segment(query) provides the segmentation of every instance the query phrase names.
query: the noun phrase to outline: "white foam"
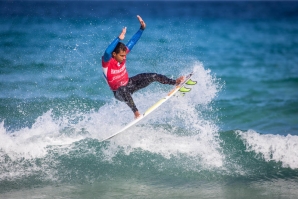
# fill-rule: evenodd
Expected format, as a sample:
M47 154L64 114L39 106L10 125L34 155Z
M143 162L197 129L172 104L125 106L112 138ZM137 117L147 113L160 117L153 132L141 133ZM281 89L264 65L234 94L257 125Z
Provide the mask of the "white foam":
M27 127L19 130L12 133L6 131L4 127L4 122L1 123L0 132L0 142L1 150L13 161L20 158L30 159L35 158L41 158L47 155L47 146L63 145L67 145L79 140L83 138L82 136L69 136L61 134L60 132L66 125L61 125L61 121L54 121L51 112L53 111L48 111L41 116L37 118L37 119L31 128Z
M208 105L214 98L219 90L219 88L215 80L211 75L209 70L204 70L202 63L195 63L193 68L195 74L193 79L198 81L198 85L193 87L194 91L189 93L184 97L179 99L174 97L136 126L116 137L112 140L110 145L106 148L102 149L108 160L112 161L112 159L121 149L127 154L139 149L161 155L166 158L177 157L182 155L193 159L195 165L202 165L207 168L212 167L222 167L224 156L221 152L218 137L218 128L214 122L204 119L196 105L204 105L204 108L209 109ZM92 111L76 116L84 118L73 124L68 117L54 118L51 110L38 117L32 127L26 127L14 132L7 132L2 121L0 125L0 159L2 166L9 168L9 164L5 166L4 154L13 161L25 159L26 160L32 160L36 158L43 158L47 156L50 150L56 149L61 152L67 152L67 150L58 150L70 148L72 143L86 138L94 138L100 140L105 138L118 130L133 119L133 114L126 104L111 98L111 101L103 106L97 111ZM155 93L149 89L142 92L135 93L133 97L140 111L143 112L156 101L167 94L168 89L155 89ZM18 167L10 169L10 174L4 172L1 178L5 175L18 175ZM173 134L172 130L179 129L184 129L185 134L181 135ZM32 172L43 168L34 167L34 164L31 169ZM164 129L163 125L169 125L171 130ZM72 129L73 133L67 133L67 128ZM23 174L31 171L24 169ZM85 133L81 133L83 128Z
M270 161L281 162L283 167L288 167L294 169L298 169L298 136L290 135L285 136L268 134L263 135L256 132L252 130L249 130L245 132L238 130L236 132L244 142L246 146L246 151L253 151L258 154L261 154L266 161Z
M51 110L37 118L31 128L27 127L14 132L8 132L4 127L4 121L0 125L0 171L0 179L10 179L19 178L22 176L27 176L41 172L45 174L45 178L50 179L54 179L55 170L51 169L56 163L52 158L48 159L49 151L55 149L59 152L64 152L62 149L70 146L73 142L78 141L84 138L84 136L77 134L67 134L61 133L68 124L61 122L65 120L63 119L56 121L53 118ZM38 158L45 158L42 165L35 161ZM51 163L49 165L43 164L49 162Z

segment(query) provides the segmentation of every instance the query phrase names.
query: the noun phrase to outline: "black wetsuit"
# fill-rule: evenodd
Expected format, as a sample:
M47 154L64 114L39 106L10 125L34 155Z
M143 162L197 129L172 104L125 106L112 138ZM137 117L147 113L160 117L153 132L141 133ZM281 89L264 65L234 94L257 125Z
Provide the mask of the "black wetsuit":
M115 98L126 103L132 110L134 112L138 111L134 102L131 96L131 94L132 94L138 90L146 87L153 82L157 81L158 82L164 84L176 85L176 80L171 79L163 75L155 73L143 73L129 78L129 81L127 85L119 87L116 91L113 91L114 93Z

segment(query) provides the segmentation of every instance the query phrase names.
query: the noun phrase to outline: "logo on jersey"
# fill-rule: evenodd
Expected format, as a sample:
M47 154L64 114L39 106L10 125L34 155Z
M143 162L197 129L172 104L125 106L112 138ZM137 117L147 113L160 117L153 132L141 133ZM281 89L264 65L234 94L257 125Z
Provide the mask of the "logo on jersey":
M117 70L111 69L111 74L118 74L126 70L126 68L125 63L121 68Z

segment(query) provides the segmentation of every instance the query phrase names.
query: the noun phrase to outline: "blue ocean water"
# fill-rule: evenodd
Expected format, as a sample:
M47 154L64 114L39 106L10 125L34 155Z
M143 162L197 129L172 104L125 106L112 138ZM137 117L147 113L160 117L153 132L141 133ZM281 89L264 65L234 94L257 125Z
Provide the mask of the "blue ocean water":
M298 28L298 2L240 2L234 1L193 2L181 1L169 2L143 1L137 2L65 1L0 1L0 198L294 198L298 197ZM194 79L199 82L188 95L173 98L139 124L107 142L99 142L121 128L133 118L133 114L126 105L114 99L101 74L101 57L109 44L121 31L123 27L127 26L126 43L139 27L138 14L145 20L147 27L140 40L128 56L127 65L130 76L145 72L158 72L174 78L194 70ZM173 87L155 83L133 95L139 110L143 112Z

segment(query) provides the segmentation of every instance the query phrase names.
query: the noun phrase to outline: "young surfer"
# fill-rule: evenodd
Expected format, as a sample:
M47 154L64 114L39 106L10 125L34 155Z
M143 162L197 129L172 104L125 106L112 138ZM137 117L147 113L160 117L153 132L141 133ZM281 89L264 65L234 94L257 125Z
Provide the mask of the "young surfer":
M131 109L134 113L135 118L139 117L140 114L135 104L131 95L136 91L143 88L147 86L151 83L156 81L163 84L177 85L181 83L185 78L182 76L175 80L169 78L163 75L155 73L142 73L132 77L128 78L128 73L126 69L126 55L130 52L141 36L146 27L145 23L139 15L136 15L141 25L140 29L136 32L126 45L119 41L125 39L126 30L125 26L120 34L107 48L102 58L102 67L105 78L111 90L113 91L115 98L126 103Z

